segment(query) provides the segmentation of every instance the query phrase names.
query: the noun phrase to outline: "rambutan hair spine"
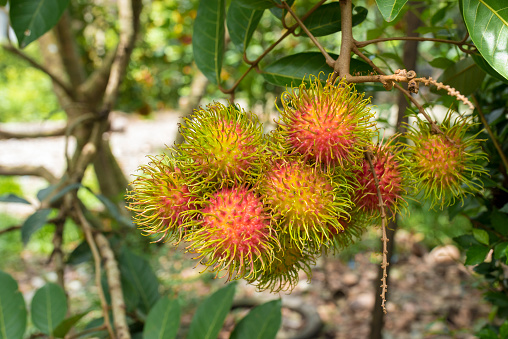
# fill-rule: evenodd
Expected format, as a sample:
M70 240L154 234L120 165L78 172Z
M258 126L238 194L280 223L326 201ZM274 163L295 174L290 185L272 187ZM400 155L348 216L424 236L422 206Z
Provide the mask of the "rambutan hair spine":
M349 84L344 80L338 80L332 81L332 74L324 81L320 79L321 73L318 77L310 75L308 81L303 80L302 84L283 93L282 98L282 108L277 107L281 116L275 136L281 146L289 153L300 154L308 160L329 167L337 165L343 167L355 165L362 160L363 150L370 142L373 135L374 123L372 119L374 115L368 106L371 100L364 99L364 95L356 92L353 84Z
M253 183L259 175L263 163L266 157L266 143L261 124L257 116L240 108L234 104L225 105L221 103L215 102L205 107L194 111L192 115L179 127L185 142L177 146L177 157L183 165L182 169L193 182L189 185L193 191L208 192L230 185L235 185Z
M427 122L417 118L415 122L416 127L408 126L407 143L402 144L405 175L411 179L414 188L413 195L425 200L430 200L432 209L437 207L441 209L454 203L458 200L462 202L466 195L477 193L484 188L480 177L488 174L483 165L489 160L480 145L481 140L477 139L478 134L471 134L471 130L476 124L471 116L458 115L453 119L453 112L449 110L440 126L442 133L435 133Z
M165 241L171 241L180 242L187 231L186 222L186 212L197 208L197 196L191 193L186 179L174 158L166 153L156 156L148 156L151 162L138 168L140 172L131 184L133 190L127 192L128 209L134 212L133 217L134 222L144 235L156 237L154 242Z
M274 259L274 252L280 249L277 232L273 226L271 215L256 192L244 184L230 187L223 187L214 192L207 193L199 203L203 207L190 213L193 226L184 239L188 244L187 248L189 252L197 254L196 258L217 276L223 271L228 281L233 280L258 276L261 271L265 271Z

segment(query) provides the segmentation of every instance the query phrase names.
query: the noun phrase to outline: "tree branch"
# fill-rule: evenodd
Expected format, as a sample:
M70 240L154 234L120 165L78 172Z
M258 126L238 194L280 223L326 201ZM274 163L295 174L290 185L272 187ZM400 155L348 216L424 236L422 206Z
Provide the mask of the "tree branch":
M350 62L352 49L354 46L354 40L352 32L352 5L351 0L340 0L341 18L341 30L342 34L341 39L341 47L339 56L334 66L334 74L332 80L334 81L338 77L343 78L350 74Z
M36 138L50 137L59 136L63 136L65 133L66 126L58 127L52 129L35 131L31 132L13 132L4 130L0 128L0 140L5 139L13 139Z
M54 74L47 68L36 61L21 51L10 44L3 45L4 49L18 56L27 62L33 67L43 72L49 76L55 84L59 87L71 98L75 98L76 95L72 88L61 79Z
M355 44L357 48L362 48L368 45L382 42L393 41L428 41L446 43L455 45L460 46L466 46L472 48L476 48L474 45L465 43L465 40L458 41L443 39L432 38L418 37L391 37L389 38L380 38L371 40L363 41L356 41Z
M58 178L52 174L49 170L42 166L32 166L26 165L9 167L7 166L0 165L0 175L22 176L26 175L35 176L41 177L47 180L50 184L54 184L58 182Z
M11 232L12 231L20 230L22 226L23 225L16 225L14 226L13 226L0 230L0 235Z

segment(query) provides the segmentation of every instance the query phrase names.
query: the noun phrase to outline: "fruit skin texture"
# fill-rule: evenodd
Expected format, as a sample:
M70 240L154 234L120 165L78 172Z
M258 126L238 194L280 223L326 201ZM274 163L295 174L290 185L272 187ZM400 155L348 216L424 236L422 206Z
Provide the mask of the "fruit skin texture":
M203 203L204 207L200 212L199 225L185 239L190 243L189 247L190 251L198 254L198 258L205 258L201 261L215 272L225 270L229 280L242 278L257 274L256 270L263 270L273 259L273 250L279 246L275 232L271 226L270 217L258 196L251 189L242 186L230 188L224 188L211 195L207 201Z
M257 175L264 158L265 143L262 133L262 127L255 115L246 112L233 105L226 106L220 103L213 103L204 109L196 110L190 118L186 119L180 130L185 141L178 149L178 158L184 165L183 171L193 180L192 187L197 186L214 189L223 184L235 184L247 182Z
M304 81L297 89L283 94L282 99L283 108L278 110L282 113L278 131L280 142L288 152L295 152L302 155L308 160L327 166L354 164L362 157L363 149L370 141L372 124L370 120L373 115L367 106L370 100L364 100L362 95L355 91L354 86L343 81L332 83L330 76L324 86L318 77L311 77L308 86Z
M399 207L404 201L401 196L406 193L403 186L402 169L395 153L395 148L391 146L390 141L385 144L371 147L372 152L371 161L379 183L379 188L388 218L392 216L399 211ZM379 204L379 199L375 180L368 160L364 158L361 169L354 172L356 186L353 201L358 209L371 215L378 216L382 213Z
M191 194L183 176L173 159L164 154L156 157L150 157L151 161L149 164L140 167L141 172L131 184L135 188L127 194L128 208L134 212L133 221L142 230L145 235L153 235L160 238L155 241L161 241L176 240L178 243L187 230L184 225L186 212L195 208L196 197Z
M349 218L347 211L351 205L349 197L350 187L344 179L341 186L333 180L330 174L315 166L307 164L301 157L285 157L271 162L259 183L258 189L263 197L263 201L271 210L273 217L278 221L281 234L288 234L296 246L301 249L305 247L317 251L328 244L331 239L329 229L334 229L339 233L343 228L338 219L343 218Z
M405 145L404 158L406 175L411 178L416 189L416 194L422 194L424 199L430 199L432 208L437 207L442 208L451 205L459 198L462 202L465 194L474 194L483 188L479 176L487 173L482 164L487 161L487 155L481 150L480 141L473 135L466 136L467 131L475 125L469 117L459 117L452 122L452 113L448 112L440 127L444 134L432 134L430 125L420 119L416 121L417 128L409 128L408 138L413 143Z

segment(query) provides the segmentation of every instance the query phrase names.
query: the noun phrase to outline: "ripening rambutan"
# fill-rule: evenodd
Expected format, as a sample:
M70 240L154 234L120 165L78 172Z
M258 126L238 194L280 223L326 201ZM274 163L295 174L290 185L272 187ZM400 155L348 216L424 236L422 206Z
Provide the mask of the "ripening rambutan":
M308 247L318 250L330 240L328 229L333 228L338 232L343 228L337 220L342 217L349 217L346 211L350 206L349 192L351 188L344 179L332 180L332 175L318 167L307 164L301 157L286 157L271 162L259 182L257 187L263 198L265 204L270 208L275 219L279 221L281 233L286 234L296 243L298 248Z
M196 208L195 203L196 198L191 195L181 172L177 166L174 160L164 153L163 155L154 157L150 157L150 164L139 167L141 172L132 183L133 190L127 193L128 208L134 212L133 219L135 223L147 235L155 235L159 239L156 241L166 241L171 239L179 241L185 233L184 220L184 216L185 212Z
M272 228L270 216L257 194L245 187L223 188L210 195L209 199L203 202L203 209L198 212L199 225L187 235L185 240L190 242L189 251L198 254L198 258L202 258L203 264L209 267L215 272L226 271L228 276L228 280L242 278L257 274L255 270L263 270L273 259L274 248L279 247L275 232Z
M179 148L179 158L185 164L183 170L188 177L193 179L193 185L204 186L217 183L244 183L256 174L263 161L265 147L262 134L262 127L255 115L246 112L233 105L226 106L220 103L213 103L204 109L196 110L185 122L180 128L180 132L186 141Z
M459 116L452 123L451 110L439 126L443 133L434 133L428 123L419 119L416 122L417 128L410 127L407 137L412 143L405 145L405 166L407 170L406 175L412 178L417 193L422 193L424 199L430 198L432 207L438 206L442 208L454 203L456 199L462 200L466 194L474 194L483 188L479 176L487 173L483 166L487 160L486 154L482 151L476 135L468 135L468 131L474 125L470 118Z
M372 166L376 174L379 185L379 189L385 209L386 216L390 217L399 210L399 208L404 201L402 197L405 193L402 170L400 163L395 154L395 148L388 142L383 145L379 144L370 148ZM376 182L372 173L371 166L366 155L359 170L354 171L354 188L353 200L357 209L370 215L379 216L381 211Z
M354 86L343 81L332 82L330 76L324 85L319 78L311 76L307 85L304 81L297 89L283 93L282 100L281 120L278 124L279 128L274 134L279 134L280 144L290 152L295 152L302 155L308 160L329 166L349 164L353 164L363 156L363 148L370 142L372 133L370 129L372 125L370 119L373 115L367 106L370 100L363 100L363 95L355 91Z

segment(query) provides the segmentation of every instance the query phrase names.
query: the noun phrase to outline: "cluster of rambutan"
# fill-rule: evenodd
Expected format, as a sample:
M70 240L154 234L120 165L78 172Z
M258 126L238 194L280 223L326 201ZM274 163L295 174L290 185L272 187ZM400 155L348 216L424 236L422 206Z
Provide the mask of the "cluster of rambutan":
M476 156L470 150L475 147L474 138L463 144L466 124L448 125L443 135L434 135L423 121L412 132L412 144L399 147L390 142L374 146L375 125L366 100L349 85L342 81L333 82L329 79L324 83L316 77L284 94L277 129L264 136L262 126L256 116L235 106L216 103L195 111L179 129L186 141L172 149L170 154L152 157L133 183L134 190L128 194L129 208L133 211L136 224L148 235L154 235L158 241L186 242L186 250L196 254L198 259L212 271L226 275L228 280L242 278L264 290L290 290L297 284L300 270L305 271L310 279L310 267L321 253L340 250L361 234L364 228L381 214L380 197L387 211L394 213L403 205L407 186L423 190L425 197L436 197L440 206L464 194L463 182L471 183L479 170L470 160ZM473 191L481 188L475 183L468 186ZM369 163L364 156L367 150L371 155ZM372 172L376 173L377 184Z

